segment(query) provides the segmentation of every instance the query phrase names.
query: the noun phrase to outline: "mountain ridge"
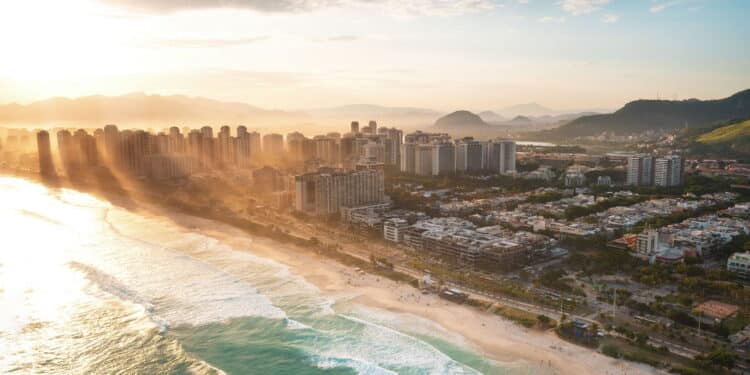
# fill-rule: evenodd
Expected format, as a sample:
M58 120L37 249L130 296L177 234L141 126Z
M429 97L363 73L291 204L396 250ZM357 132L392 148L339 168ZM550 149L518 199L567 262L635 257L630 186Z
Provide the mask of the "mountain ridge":
M437 119L432 127L443 129L455 129L478 128L476 127L486 128L491 126L478 115L472 112L465 110L458 110Z
M191 97L183 95L162 95L139 93L131 93L118 96L92 95L74 98L54 97L26 104L11 103L0 106L0 123L13 124L36 124L73 122L84 124L98 124L112 122L166 122L201 123L206 121L215 122L229 121L238 123L257 120L290 121L303 121L307 119L307 115L297 112L264 109L241 102L227 102L200 97Z
M677 101L640 99L626 103L622 108L610 114L601 114L581 117L571 121L551 131L554 135L571 137L596 135L606 131L621 135L634 134L653 129L673 129L685 127L696 128L707 127L718 122L736 118L743 118L750 117L750 88L736 93L726 98L708 100L690 99Z

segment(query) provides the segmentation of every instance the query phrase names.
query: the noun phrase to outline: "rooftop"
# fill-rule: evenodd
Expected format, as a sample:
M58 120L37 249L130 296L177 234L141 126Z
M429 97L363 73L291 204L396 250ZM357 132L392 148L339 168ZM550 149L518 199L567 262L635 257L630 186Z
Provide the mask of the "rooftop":
M696 306L693 311L694 313L713 318L723 320L730 317L734 315L739 311L739 307L735 305L728 304L713 300L709 300Z

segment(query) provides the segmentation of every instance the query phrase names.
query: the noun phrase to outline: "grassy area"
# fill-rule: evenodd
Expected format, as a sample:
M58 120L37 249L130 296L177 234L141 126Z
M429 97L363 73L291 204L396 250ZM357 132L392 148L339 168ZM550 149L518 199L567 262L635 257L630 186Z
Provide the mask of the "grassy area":
M741 312L735 317L727 320L723 323L727 328L729 333L732 334L737 332L741 330L746 326L750 324L750 313L745 312Z
M649 347L641 346L617 337L611 337L602 338L601 345L601 352L606 355L611 357L624 359L629 361L648 364L654 367L668 369L671 373L695 375L709 375L728 374L728 371L715 368L708 369L697 361L678 356L668 351Z
M701 143L705 143L709 144L727 142L732 141L740 137L746 136L750 135L750 120L748 120L743 122L718 128L712 131L699 136L696 140Z
M516 299L532 303L556 308L560 308L560 301L557 299L536 295L530 291L521 283L512 280L488 279L487 277L471 273L456 271L452 266L426 262L417 259L413 259L408 262L409 267L430 273L438 279L452 282L467 288ZM573 301L563 301L564 311L581 311L582 306L578 305Z
M535 328L546 329L554 327L558 324L555 320L546 318L541 318L536 314L520 309L484 300L471 298L466 301L466 304L481 309L522 325L525 327L530 328L537 327Z
M507 319L518 323L528 328L535 327L538 323L537 315L526 311L508 306L500 305L494 305L494 313Z

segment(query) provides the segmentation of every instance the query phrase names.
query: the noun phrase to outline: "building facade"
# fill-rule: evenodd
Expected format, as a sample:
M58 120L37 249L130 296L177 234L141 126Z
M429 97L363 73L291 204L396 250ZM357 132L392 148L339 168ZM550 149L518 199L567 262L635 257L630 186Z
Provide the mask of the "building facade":
M638 155L634 155L628 158L627 175L626 181L628 185L652 185L654 180L654 156L643 154Z
M453 143L440 143L433 146L432 151L432 175L438 176L454 174L455 172L455 147Z
M340 171L325 171L295 176L295 211L317 216L324 216L338 213L342 207L355 207L370 204L381 203L385 200L384 187L384 175L382 170L376 169L364 169L355 171L344 172Z
M676 155L669 155L667 156L657 158L655 162L654 179L654 184L658 186L667 187L678 186L682 185L683 165L683 161L681 157Z

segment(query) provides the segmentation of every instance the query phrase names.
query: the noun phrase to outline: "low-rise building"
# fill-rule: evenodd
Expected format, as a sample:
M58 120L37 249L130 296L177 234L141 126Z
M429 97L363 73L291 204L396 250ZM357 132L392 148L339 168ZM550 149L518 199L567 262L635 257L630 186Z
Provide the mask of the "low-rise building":
M720 302L715 300L710 300L695 306L693 310L693 316L707 324L718 324L727 319L735 316L739 310L738 306Z
M750 252L743 253L735 253L730 256L727 262L727 270L735 274L739 277L745 279L750 279Z
M379 228L383 222L383 214L390 206L390 202L350 207L341 207L340 212L342 222L352 225L359 226L363 228Z
M735 350L745 351L750 350L750 325L747 325L744 329L729 336L730 343Z
M419 221L405 230L403 240L404 244L427 255L435 256L457 265L491 270L495 270L516 265L529 258L535 250L546 250L556 242L545 236L521 231L513 231L497 226L478 228L470 222L459 218L448 217Z
M398 243L402 242L404 238L404 234L409 225L407 220L399 218L394 218L383 221L383 235L385 240Z

